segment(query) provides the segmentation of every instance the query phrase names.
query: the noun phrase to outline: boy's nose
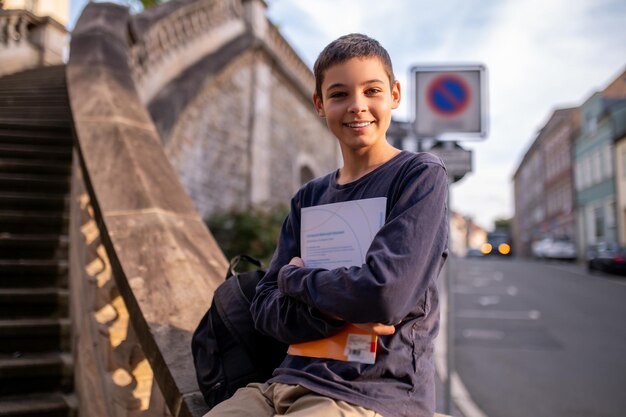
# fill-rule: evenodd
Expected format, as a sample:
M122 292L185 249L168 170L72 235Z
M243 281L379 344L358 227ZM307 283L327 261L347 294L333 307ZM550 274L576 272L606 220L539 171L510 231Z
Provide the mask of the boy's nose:
M355 96L349 105L348 110L351 113L359 113L367 110L367 107L364 98L359 96Z

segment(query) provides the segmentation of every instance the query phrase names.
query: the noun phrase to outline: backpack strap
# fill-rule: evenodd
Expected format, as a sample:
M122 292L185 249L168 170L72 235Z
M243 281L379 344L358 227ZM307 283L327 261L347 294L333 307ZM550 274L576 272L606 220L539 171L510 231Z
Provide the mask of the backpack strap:
M237 276L228 279L217 288L214 298L215 306L224 324L228 330L248 352L253 357L255 357L254 339L255 335L255 328L253 320L249 310L250 306L250 302L244 293L238 282Z
M229 267L227 272L226 279L230 278L229 277L237 275L236 269L240 261L244 260L254 265L258 268L262 268L262 262L248 255L244 254L239 254L232 258L230 261Z

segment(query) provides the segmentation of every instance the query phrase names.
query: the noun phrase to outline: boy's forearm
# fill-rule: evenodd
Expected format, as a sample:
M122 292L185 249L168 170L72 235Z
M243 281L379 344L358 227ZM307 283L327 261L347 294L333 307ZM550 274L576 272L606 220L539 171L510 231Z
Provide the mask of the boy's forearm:
M345 325L344 321L335 319L323 314L312 307L305 304L300 301L284 295L273 289L264 289L257 292L252 304L251 309L256 328L263 333L267 334L284 343L290 344L316 340L327 337L335 333Z

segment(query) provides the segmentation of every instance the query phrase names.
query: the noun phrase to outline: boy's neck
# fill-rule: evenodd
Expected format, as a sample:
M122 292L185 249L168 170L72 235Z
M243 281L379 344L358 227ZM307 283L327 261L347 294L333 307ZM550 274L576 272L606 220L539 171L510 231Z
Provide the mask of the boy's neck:
M385 141L382 146L366 149L361 152L357 152L342 150L344 166L339 171L336 182L340 185L346 184L357 180L390 160L402 151L394 147Z

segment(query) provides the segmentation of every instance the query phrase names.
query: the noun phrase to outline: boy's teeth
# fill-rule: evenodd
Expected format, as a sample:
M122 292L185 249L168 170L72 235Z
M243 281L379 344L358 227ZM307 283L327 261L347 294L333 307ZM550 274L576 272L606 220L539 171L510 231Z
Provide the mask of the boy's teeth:
M348 126L354 128L359 127L363 127L367 126L372 122L360 122L356 123L348 123Z

